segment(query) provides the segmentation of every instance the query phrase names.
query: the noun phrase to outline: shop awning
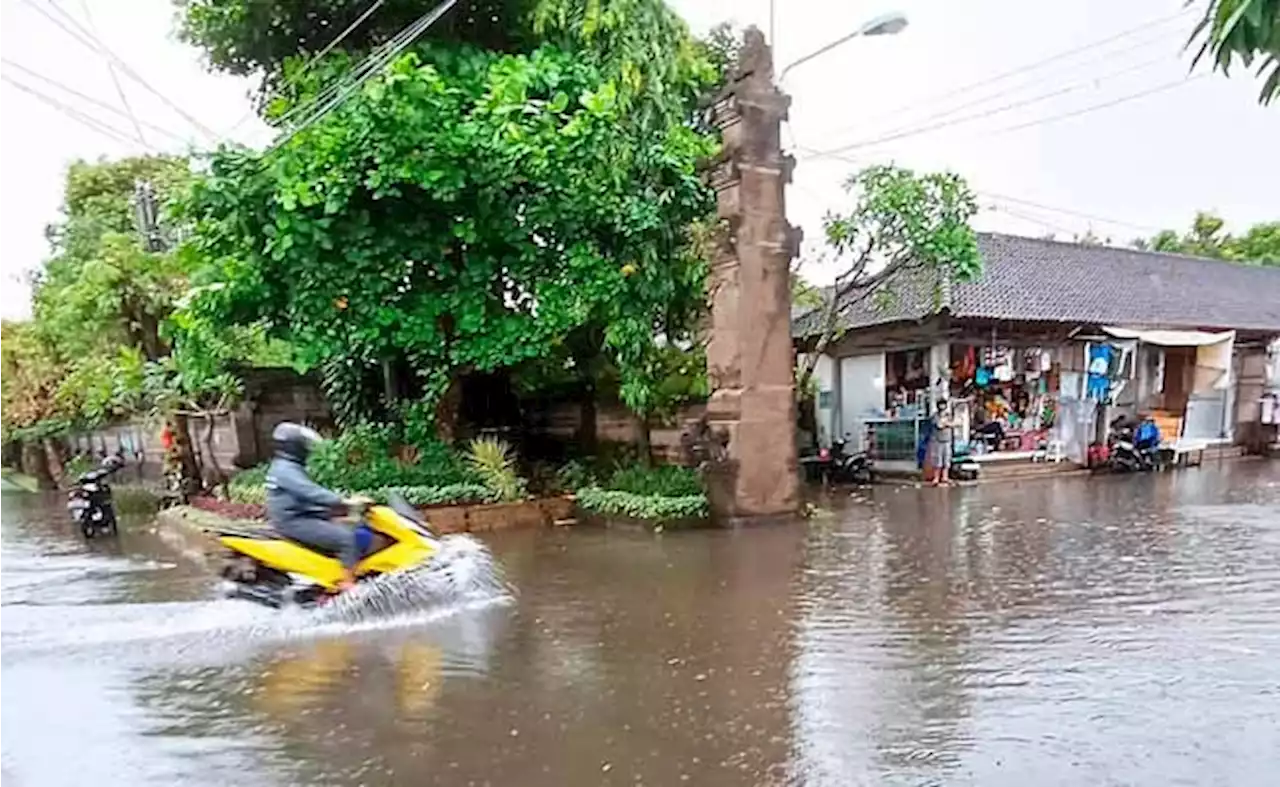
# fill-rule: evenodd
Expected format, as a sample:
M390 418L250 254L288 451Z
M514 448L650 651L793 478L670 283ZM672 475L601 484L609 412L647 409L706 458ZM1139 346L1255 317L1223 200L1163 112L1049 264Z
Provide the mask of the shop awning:
M1104 326L1103 331L1117 339L1135 339L1147 344L1170 347L1198 347L1214 345L1234 340L1235 331L1217 332L1219 333L1182 330L1143 330L1109 326Z

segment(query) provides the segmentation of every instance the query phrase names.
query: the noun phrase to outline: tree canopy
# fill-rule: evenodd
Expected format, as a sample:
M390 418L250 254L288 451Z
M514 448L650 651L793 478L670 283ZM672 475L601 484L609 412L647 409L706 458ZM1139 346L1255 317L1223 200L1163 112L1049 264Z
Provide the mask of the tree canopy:
M895 297L895 285L901 275L916 272L933 272L940 287L946 276L957 281L969 281L981 274L982 262L969 221L977 211L977 202L964 179L952 173L920 173L894 166L870 166L849 177L845 185L853 203L847 210L829 213L824 222L826 244L840 261L841 271L831 289L822 293L823 302L808 318L810 349L798 375L798 388L805 389L818 357L840 333L840 314L865 299L882 300Z
M187 292L191 259L170 251L147 251L143 246L161 249L176 228L162 216L155 237L144 239L138 229L136 189L143 182L161 196L181 193L192 177L186 159L160 155L109 161L72 163L66 178L61 219L47 229L52 253L33 274L32 320L4 325L3 423L5 430L24 429L44 433L76 426L89 426L181 402L186 406L210 393L234 393L227 366L279 350L256 325L219 331L217 340L197 345L198 353L173 346L172 314Z
M1164 230L1138 246L1156 251L1171 252L1226 260L1247 264L1275 266L1280 265L1280 221L1259 223L1251 227L1242 235L1234 235L1224 231L1225 221L1212 213L1202 212L1197 214L1188 232L1180 234L1173 230Z
M175 0L179 11L179 36L204 51L211 68L240 76L260 76L262 92L274 92L285 84L292 69L320 54L353 24L336 49L347 53L364 53L387 42L435 5L413 0L371 0L359 3L348 0L317 0L301 3L290 0ZM494 51L519 51L520 44L529 36L534 0L465 0L439 20L425 35L427 41L467 42Z
M1261 61L1256 73L1259 78L1265 77L1259 96L1259 102L1266 105L1280 93L1280 0L1210 0L1201 20L1194 30L1188 45L1200 43L1192 67L1208 54L1214 68L1227 76L1238 59L1245 69L1251 68L1256 58Z
M713 210L712 194L698 176L698 163L716 151L715 138L697 122L697 101L722 75L675 14L658 0L545 1L536 8L528 27L541 43L525 52L506 53L455 42L421 44L370 80L333 111L266 154L227 149L216 155L182 211L194 229L185 253L204 262L182 317L191 325L264 324L296 345L306 363L325 367L331 397L376 415L399 397L441 402L460 375L564 358L554 349L585 328L599 330L604 351L621 374L623 393L638 404L647 397L659 342L689 333L702 306L705 267L689 228ZM349 52L335 52L298 84L294 101L306 102L353 62Z

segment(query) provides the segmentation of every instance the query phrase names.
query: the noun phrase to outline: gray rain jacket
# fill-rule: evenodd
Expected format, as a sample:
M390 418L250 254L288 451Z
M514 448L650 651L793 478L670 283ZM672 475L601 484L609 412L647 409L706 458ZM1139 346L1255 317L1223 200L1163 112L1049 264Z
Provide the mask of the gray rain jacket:
M285 525L295 521L320 520L328 521L332 518L334 509L342 503L342 498L336 493L321 486L309 478L303 465L294 458L278 454L271 462L266 479L266 507L269 520L276 526Z

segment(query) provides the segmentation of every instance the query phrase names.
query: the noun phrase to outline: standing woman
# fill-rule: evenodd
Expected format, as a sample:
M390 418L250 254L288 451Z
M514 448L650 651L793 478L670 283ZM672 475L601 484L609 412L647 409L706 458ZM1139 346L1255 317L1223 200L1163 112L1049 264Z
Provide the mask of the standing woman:
M949 400L939 399L934 417L932 433L929 448L929 457L933 470L933 485L949 486L949 470L952 459L952 445L953 425Z

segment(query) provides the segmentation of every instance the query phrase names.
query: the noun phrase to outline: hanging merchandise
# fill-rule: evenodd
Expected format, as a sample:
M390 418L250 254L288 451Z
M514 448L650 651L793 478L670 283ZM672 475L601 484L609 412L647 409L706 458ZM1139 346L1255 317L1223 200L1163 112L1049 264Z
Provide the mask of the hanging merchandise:
M994 368L993 372L994 378L1000 382L1011 382L1014 377L1014 370L1011 358L1006 357L1003 362Z
M1110 388L1108 374L1114 354L1111 346L1103 344L1090 344L1089 349L1089 356L1087 390L1087 397L1101 402L1105 402Z
M1029 348L1024 351L1024 362L1025 372L1028 377L1038 376L1042 370L1040 362L1040 353L1039 348Z
M985 387L989 385L991 381L991 370L987 367L983 366L976 370L974 379L977 386L981 387Z
M973 378L977 370L976 355L975 348L971 346L966 349L961 363L959 379L962 381L967 381Z

